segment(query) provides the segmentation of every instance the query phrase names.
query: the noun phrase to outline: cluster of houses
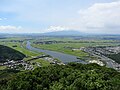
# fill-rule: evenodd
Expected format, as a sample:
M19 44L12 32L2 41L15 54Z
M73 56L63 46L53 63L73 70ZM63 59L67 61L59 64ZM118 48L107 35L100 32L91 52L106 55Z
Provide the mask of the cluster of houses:
M35 44L54 44L59 42L57 41L41 41L37 42L32 42Z
M49 64L55 64L62 65L66 65L64 63L60 62L57 60L51 57L44 57L43 59L48 61L49 62L51 63Z
M102 60L100 61L107 62L105 63L109 65L108 66L117 70L120 71L120 64L119 64L113 60L105 56L105 55L112 54L116 54L120 53L120 46L112 47L113 46L109 47L110 46L106 47L85 47L87 48L83 47L78 50L82 50L90 54L91 55L96 56L94 57L98 57ZM100 65L102 65L96 60L97 61L92 60L94 61L89 61L93 63L94 62Z
M34 69L32 65L29 64L23 60L13 61L15 60L8 60L7 62L1 63L0 62L0 66L7 66L7 68L17 70L21 70L19 69L26 70L33 70Z
M22 43L24 41L22 40L6 40L4 41L0 41L3 42L17 42Z
M71 41L59 41L53 40L51 41L37 41L32 43L37 44L50 44L63 43L79 43L77 42L73 41L75 42Z
M117 47L106 47L105 50L106 50L113 53L113 54L117 54L120 53L120 46L115 46Z
M21 60L13 61L15 60L7 60L6 62L2 63L0 63L0 66L5 66L9 69L20 70L34 70L34 66L33 63L30 63L31 60L35 60L39 58L41 58L48 61L49 62L51 63L49 64L56 65L54 64L62 65L66 65L64 63L60 62L56 59L55 59L52 57L48 55L40 55L42 56L38 56L34 57L31 59L27 61ZM39 67L42 67L40 63L36 62L36 64L35 65Z
M49 64L53 64L64 65L64 63L60 62L56 59L52 57L49 55L43 55L34 57L33 58L28 60L29 61L37 59L42 58L42 59L47 61L51 63ZM41 67L41 66L37 64L37 66Z
M81 50L87 51L91 51L96 52L103 55L116 54L120 53L120 46L108 46L106 47L93 47L81 48Z
M89 63L96 63L101 66L102 66L106 65L100 60L90 60Z
M90 43L87 41L78 41L80 42L76 41L60 41L53 40L49 41L36 41L32 43L37 44L50 44L63 43Z

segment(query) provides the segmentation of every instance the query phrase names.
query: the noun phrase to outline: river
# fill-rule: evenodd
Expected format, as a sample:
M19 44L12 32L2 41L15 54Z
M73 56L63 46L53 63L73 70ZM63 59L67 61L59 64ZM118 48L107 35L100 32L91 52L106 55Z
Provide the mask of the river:
M45 50L38 48L34 48L36 47L31 46L31 42L27 41L26 48L29 50L33 51L42 52L51 56L60 60L64 63L74 62L78 62L84 64L88 64L86 62L76 58L76 56L71 55L58 52L55 51Z

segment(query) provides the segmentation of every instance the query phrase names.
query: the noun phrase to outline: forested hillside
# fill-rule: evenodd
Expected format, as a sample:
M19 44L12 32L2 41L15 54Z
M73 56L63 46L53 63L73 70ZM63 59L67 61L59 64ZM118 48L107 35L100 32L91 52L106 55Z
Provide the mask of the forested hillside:
M118 63L120 64L120 53L116 54L114 54L108 55L108 57L114 60Z
M6 61L7 59L10 60L20 60L24 58L25 56L25 55L18 51L6 46L0 45L0 61L3 62L1 61Z
M18 75L14 76L9 80L3 79L5 80L1 80L1 86L0 90L120 90L120 73L112 69L104 67L102 67L96 64L90 64L86 65L75 63L70 63L67 65L50 65L52 66L38 68L32 71L16 74Z

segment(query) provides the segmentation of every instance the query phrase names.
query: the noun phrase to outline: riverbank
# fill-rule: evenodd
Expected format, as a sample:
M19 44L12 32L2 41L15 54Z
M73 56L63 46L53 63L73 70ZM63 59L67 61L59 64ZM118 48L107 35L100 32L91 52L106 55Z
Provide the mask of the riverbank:
M86 62L76 58L76 56L71 55L58 52L54 51L46 50L36 48L31 46L31 43L28 41L27 40L26 48L33 51L42 52L47 54L55 58L57 58L63 62L64 63L74 62L78 62L81 63L86 64Z

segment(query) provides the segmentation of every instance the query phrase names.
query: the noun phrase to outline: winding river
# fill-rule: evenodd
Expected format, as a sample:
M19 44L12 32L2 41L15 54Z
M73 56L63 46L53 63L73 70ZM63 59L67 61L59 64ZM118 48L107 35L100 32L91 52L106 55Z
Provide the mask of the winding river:
M63 62L64 63L74 62L78 62L84 64L88 64L86 62L76 58L76 56L71 55L58 52L55 51L45 50L33 47L32 45L31 47L31 42L27 41L26 48L32 51L42 52L47 54L55 58L57 58Z

